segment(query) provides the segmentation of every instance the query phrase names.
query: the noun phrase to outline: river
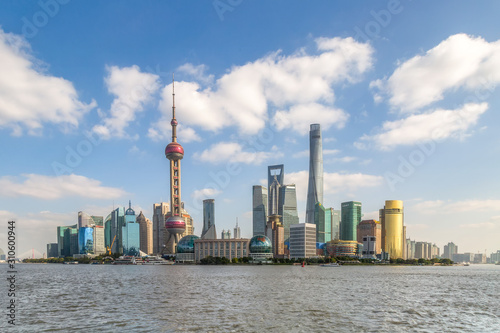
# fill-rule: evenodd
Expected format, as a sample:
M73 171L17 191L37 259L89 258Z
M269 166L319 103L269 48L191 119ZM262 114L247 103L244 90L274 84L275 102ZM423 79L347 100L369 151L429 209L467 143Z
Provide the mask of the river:
M15 330L7 324L6 316L2 315L0 326L2 332L8 327L18 332L188 332L417 332L500 332L500 265L480 265L444 267L406 266L344 266L339 268L314 266L204 266L194 265L154 266L71 265L45 264L18 264L16 279L16 323ZM6 279L2 278L1 306L5 313L8 304ZM0 271L7 277L7 265L0 265Z

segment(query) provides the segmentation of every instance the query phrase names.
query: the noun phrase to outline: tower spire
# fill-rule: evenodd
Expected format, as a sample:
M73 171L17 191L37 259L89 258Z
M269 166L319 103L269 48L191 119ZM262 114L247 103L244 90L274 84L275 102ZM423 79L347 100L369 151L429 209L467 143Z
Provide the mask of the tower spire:
M175 85L174 72L172 75L172 96L173 100L172 109L172 119L171 123L172 129L172 142L177 142L176 139L177 138L176 134L176 130L177 122L175 116L175 94L174 83Z

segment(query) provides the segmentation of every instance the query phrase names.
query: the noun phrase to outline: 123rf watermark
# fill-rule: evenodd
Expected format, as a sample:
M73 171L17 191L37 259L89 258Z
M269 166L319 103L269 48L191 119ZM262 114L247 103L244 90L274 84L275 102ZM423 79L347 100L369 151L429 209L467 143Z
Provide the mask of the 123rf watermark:
M8 265L7 268L7 275L6 279L8 288L7 289L7 302L6 307L7 311L6 315L8 324L11 325L15 325L16 315L16 285L17 271L15 267L16 259L16 228L15 221L8 221L7 228L8 241L7 246L8 251L7 254L8 255L7 260Z

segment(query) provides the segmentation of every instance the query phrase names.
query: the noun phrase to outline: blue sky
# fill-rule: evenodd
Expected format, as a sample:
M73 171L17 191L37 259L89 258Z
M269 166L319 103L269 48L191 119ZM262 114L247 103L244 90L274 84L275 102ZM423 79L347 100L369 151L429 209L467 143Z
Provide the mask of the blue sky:
M169 200L168 165L162 150L170 142L171 76L175 71L179 140L186 152L182 164L182 198L195 221L195 234L202 232L201 199L215 198L217 231L234 227L237 217L244 237L251 236L251 185L265 183L268 164L285 164L285 182L297 184L299 213L303 223L308 167L308 125L316 122L322 124L325 171L324 205L338 209L342 201L361 200L365 218L378 218L378 211L388 199L403 199L408 238L444 245L453 240L462 252L493 252L500 248L500 197L498 193L499 133L500 32L497 17L500 5L494 1L477 4L466 2L361 1L357 2L239 1L198 1L189 6L179 1L50 1L1 1L0 5L0 157L0 218L17 220L19 253L46 252L45 243L56 241L56 226L76 223L78 210L105 217L114 207L127 205L130 198L133 208L151 218L153 203ZM0 233L5 241L6 227Z

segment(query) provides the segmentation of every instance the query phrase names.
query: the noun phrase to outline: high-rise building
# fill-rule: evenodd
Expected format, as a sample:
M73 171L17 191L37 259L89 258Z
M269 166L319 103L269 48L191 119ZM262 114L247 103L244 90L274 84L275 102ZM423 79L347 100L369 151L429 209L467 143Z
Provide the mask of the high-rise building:
M78 229L77 224L70 226L58 226L57 229L58 253L58 257L70 257L74 255L79 253L78 242Z
M358 224L357 231L357 239L358 243L364 243L363 238L365 237L369 237L369 246L373 245L373 250L375 255L380 254L381 252L381 225L378 221L374 220L363 220ZM372 251L368 250L366 245L364 245L363 251Z
M267 218L267 207L268 201L267 190L265 187L258 185L253 185L253 192L252 196L253 200L253 236L260 235L265 235Z
M458 253L458 246L453 243L454 242L449 242L448 244L444 246L443 254L443 258L447 258L451 260L453 260L453 255Z
M91 216L84 212L80 211L79 213L78 211L78 228L85 227L89 227L93 225L102 226L103 226L103 217L101 216Z
M186 222L183 216L181 204L181 161L184 155L184 149L177 141L176 126L177 128L178 123L175 117L175 103L174 80L172 86L172 99L173 97L171 126L172 128L172 142L167 145L165 149L165 156L170 162L170 215L165 222L165 227L169 234L169 238L166 244L166 253L171 254L176 254L176 247L181 235L185 233L186 229Z
M54 257L58 257L58 244L56 243L51 243L47 244L47 257L50 258Z
M362 206L361 202L349 201L341 204L341 225L340 229L341 231L340 240L357 241L357 225L361 222L362 216Z
M153 255L153 226L151 220L145 217L142 210L138 216L137 216L136 220L139 224L140 234L140 251L141 251L149 255Z
M316 225L308 223L298 223L290 226L290 258L307 258L311 257L316 256Z
M332 240L338 240L340 239L340 235L341 215L341 211L339 210L334 210L332 207L331 212L331 219L332 227L331 225L332 235Z
M269 188L268 195L268 215L278 215L279 205L280 188L284 183L284 164L279 164L281 165L276 165L268 166L268 190Z
M223 229L221 233L221 239L231 239L231 233L229 229L227 231Z
M121 230L123 253L124 255L137 256L139 255L140 245L140 226L136 218L135 211L131 207L131 203L129 200L129 207L125 213L125 222L122 226Z
M317 202L315 206L314 220L316 227L316 242L325 243L332 240L331 226L332 226L331 220L332 216L332 209L330 208L326 209L320 202Z
M118 207L111 212L107 217L104 223L105 224L104 228L105 240L105 247L110 247L111 253L116 253L123 254L122 231L122 227L125 222L125 207Z
M94 248L93 250L94 254L99 255L104 254L106 250L105 247L105 230L103 226L95 225L93 226L92 226L94 238Z
M405 257L403 248L406 241L404 233L404 223L403 202L400 200L386 200L384 208L381 216L382 228L383 250L384 252L389 253L390 258L396 259Z
M412 239L406 239L406 255L407 255L406 259L415 259L415 256L416 242L411 240Z
M153 204L153 254L160 254L162 253L168 239L168 233L165 227L165 222L167 218L167 215L170 209L169 203L162 202Z
M202 237L205 235L212 225L215 225L215 208L214 199L207 199L203 200L203 228L201 236Z
M286 242L290 236L290 226L293 224L299 224L299 219L297 209L296 188L295 184L281 186L280 190L278 210L278 215L280 215L284 230L284 238Z
M241 237L241 231L239 226L238 225L238 221L236 221L236 225L234 229L233 238L236 239L240 239Z
M315 204L318 202L323 203L323 167L322 144L320 124L310 124L310 146L309 171L309 175L306 210L306 223L310 223L314 224L314 214Z
M79 243L78 241L79 249L79 254L94 254L94 240L93 229L90 227L80 227L78 231L78 237Z

